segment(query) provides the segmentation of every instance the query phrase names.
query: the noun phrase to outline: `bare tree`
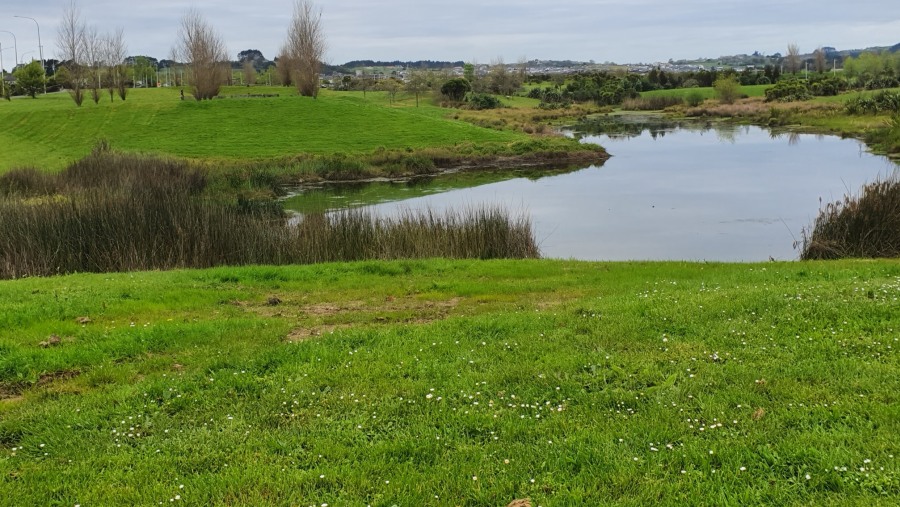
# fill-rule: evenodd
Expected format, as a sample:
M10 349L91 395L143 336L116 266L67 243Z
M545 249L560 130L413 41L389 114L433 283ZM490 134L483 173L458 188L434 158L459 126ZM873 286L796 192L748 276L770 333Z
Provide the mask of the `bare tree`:
M197 10L191 9L183 15L179 28L176 45L173 51L173 58L188 65L189 77L189 82L192 88L192 93L196 100L211 99L218 95L222 84L228 79L229 69L227 51L222 38Z
M256 85L257 74L256 69L252 60L248 59L243 64L242 73L243 71L243 78L244 84L249 85Z
M292 59L286 46L281 48L279 55L276 58L276 75L280 85L285 86L292 86L292 69L294 66Z
M321 9L317 9L310 0L295 0L293 16L288 32L285 48L292 79L296 85L300 94L304 96L316 97L318 93L321 64L326 48L326 42L321 20Z
M124 29L120 28L106 37L106 59L109 73L108 82L111 99L114 90L118 92L120 99L124 101L127 93L127 69L125 65L125 60L127 56L127 48L124 36Z
M420 94L427 92L430 86L431 76L429 72L420 70L412 70L408 72L406 83L406 91L415 95L416 103L417 108L419 105L419 98Z
M68 76L68 85L70 89L70 94L77 106L81 106L83 101L83 90L85 75L85 33L87 29L75 2L72 0L64 11L62 20L57 30L57 43L60 58Z
M86 85L90 92L91 97L95 103L99 103L101 92L101 74L104 61L103 48L104 50L104 42L98 33L96 27L87 27L84 32L84 52L86 72L85 73Z
M824 49L821 46L814 51L814 62L817 73L825 73L827 64L826 61L826 57Z
M791 74L795 73L799 70L800 66L800 55L799 46L795 43L790 43L787 48L787 52L786 63L787 69Z

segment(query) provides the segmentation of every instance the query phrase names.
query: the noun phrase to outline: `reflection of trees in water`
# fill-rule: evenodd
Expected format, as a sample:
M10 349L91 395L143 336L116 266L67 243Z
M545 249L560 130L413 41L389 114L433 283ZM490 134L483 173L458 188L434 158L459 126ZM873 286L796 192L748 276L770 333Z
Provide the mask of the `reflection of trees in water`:
M646 132L655 140L677 130L682 130L702 134L711 131L715 132L719 138L729 142L734 142L736 134L742 127L708 121L688 120L676 120L660 117L629 115L627 116L602 116L586 119L572 127L574 137L580 139L586 136L605 135L611 139L627 139L641 136Z
M788 144L791 146L798 145L800 142L801 138L799 133L794 132L790 132L788 135Z

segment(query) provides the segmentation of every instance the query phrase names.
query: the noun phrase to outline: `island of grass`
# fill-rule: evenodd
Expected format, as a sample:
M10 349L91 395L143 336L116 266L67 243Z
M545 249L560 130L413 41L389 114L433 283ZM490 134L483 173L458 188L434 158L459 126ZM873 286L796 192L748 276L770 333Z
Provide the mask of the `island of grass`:
M607 156L603 149L556 136L530 135L522 131L485 128L452 118L453 110L421 102L420 108L406 102L389 104L385 100L356 93L323 91L317 99L299 96L287 88L256 88L253 93L269 97L246 97L243 87L225 88L221 99L200 102L180 99L178 89L170 88L131 91L126 101L88 103L76 108L65 92L0 104L0 145L4 146L0 162L0 171L23 167L58 170L90 153L99 142L124 152L171 156L218 168L265 168L300 179L313 177L338 179L417 174L459 167L506 167L518 165L570 165L602 162Z

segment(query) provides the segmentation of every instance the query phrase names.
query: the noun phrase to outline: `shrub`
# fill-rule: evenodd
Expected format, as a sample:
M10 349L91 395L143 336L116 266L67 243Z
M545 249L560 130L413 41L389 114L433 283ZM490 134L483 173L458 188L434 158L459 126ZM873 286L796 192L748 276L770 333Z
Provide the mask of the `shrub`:
M765 91L766 101L769 102L774 101L783 102L787 102L807 100L811 99L812 95L804 82L797 79L788 79L780 81L770 88Z
M702 93L698 89L690 92L685 96L684 100L686 104L692 107L696 107L703 103L705 99Z
M466 94L471 90L471 85L468 80L461 78L453 78L443 84L440 89L441 93L450 100L456 102L460 102L464 99Z
M884 112L891 113L896 113L900 112L900 92L882 91L870 96L857 96L847 101L845 105L845 110L850 114L876 114Z
M722 103L731 104L740 97L740 85L733 75L717 79L713 85L716 96Z
M474 109L479 110L500 108L502 105L501 101L495 96L488 94L472 94L468 99L470 106Z

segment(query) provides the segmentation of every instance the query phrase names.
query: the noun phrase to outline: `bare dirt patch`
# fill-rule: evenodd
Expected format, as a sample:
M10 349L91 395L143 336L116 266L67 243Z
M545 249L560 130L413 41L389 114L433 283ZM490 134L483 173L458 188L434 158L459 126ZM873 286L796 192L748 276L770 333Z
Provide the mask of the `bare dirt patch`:
M330 334L337 330L349 328L349 325L328 325L326 326L322 326L303 328L298 328L292 331L284 340L291 343L296 343L306 341L326 334Z

